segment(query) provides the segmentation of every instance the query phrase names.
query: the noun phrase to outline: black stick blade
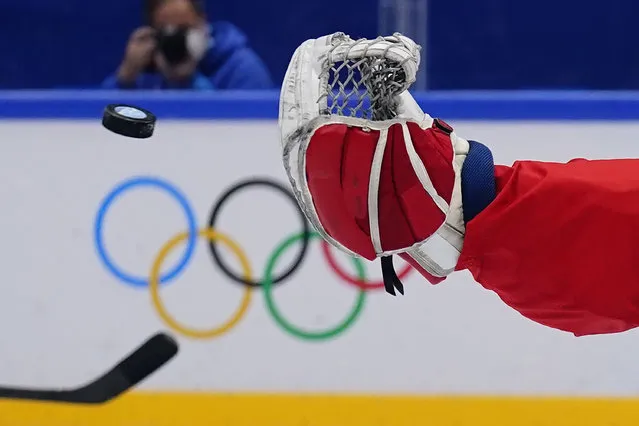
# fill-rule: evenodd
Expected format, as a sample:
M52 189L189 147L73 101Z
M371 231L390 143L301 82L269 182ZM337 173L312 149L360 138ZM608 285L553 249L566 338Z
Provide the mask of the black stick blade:
M158 333L152 337L118 364L112 371L119 371L129 384L128 388L133 387L149 376L176 355L178 351L178 346L175 340L170 336L164 333Z
M73 389L37 389L0 387L0 399L14 399L86 404L96 404L108 402L127 391L145 379L175 356L178 351L178 346L174 339L165 333L159 333L153 336L108 372L84 386Z

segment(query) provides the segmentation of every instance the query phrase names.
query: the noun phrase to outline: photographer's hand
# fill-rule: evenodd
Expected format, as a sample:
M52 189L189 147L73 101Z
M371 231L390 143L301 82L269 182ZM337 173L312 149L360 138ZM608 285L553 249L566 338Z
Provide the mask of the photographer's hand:
M190 84L198 66L198 61L192 58L188 58L179 64L169 64L162 54L157 52L154 59L159 71L170 84L178 86Z
M125 83L131 83L135 81L138 76L149 64L153 60L153 56L157 45L155 37L155 29L148 27L142 27L135 30L130 37L126 49L125 56L118 70L117 77L120 82Z

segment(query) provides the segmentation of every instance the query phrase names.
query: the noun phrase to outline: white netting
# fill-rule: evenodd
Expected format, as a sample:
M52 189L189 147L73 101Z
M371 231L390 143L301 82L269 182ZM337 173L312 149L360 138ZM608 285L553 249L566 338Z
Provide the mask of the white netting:
M397 114L398 95L409 88L415 80L415 73L419 64L419 46L410 43L399 34L389 37L379 37L373 40L362 39L354 40L341 33L333 36L330 49L327 54L320 78L326 88L319 101L321 105L325 103L326 109L321 113L362 118L372 120L385 120L395 118Z

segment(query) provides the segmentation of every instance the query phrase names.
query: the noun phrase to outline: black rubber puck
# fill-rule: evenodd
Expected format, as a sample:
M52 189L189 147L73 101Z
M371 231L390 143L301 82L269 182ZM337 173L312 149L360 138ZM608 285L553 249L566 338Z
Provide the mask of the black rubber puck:
M142 139L151 137L154 131L156 119L155 115L149 111L138 107L122 104L110 104L105 108L102 121L103 126L109 130L120 135L129 137Z

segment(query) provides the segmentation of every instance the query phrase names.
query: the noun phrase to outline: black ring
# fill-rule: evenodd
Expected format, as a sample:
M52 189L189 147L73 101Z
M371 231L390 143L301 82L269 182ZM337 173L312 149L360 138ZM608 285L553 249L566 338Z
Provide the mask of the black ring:
M300 217L304 234L300 251L294 261L288 269L280 275L273 278L272 284L276 285L282 282L286 279L300 267L306 256L309 244L311 230L309 224L297 201L289 189L278 183L269 179L252 178L247 180L241 181L230 188L216 201L211 212L208 225L210 229L215 229L214 226L223 205L233 195L244 188L252 186L265 186L275 190L285 195L293 204ZM226 276L237 283L253 287L261 287L262 281L249 281L233 273L224 263L218 253L216 241L210 241L209 246L211 254L216 264Z

